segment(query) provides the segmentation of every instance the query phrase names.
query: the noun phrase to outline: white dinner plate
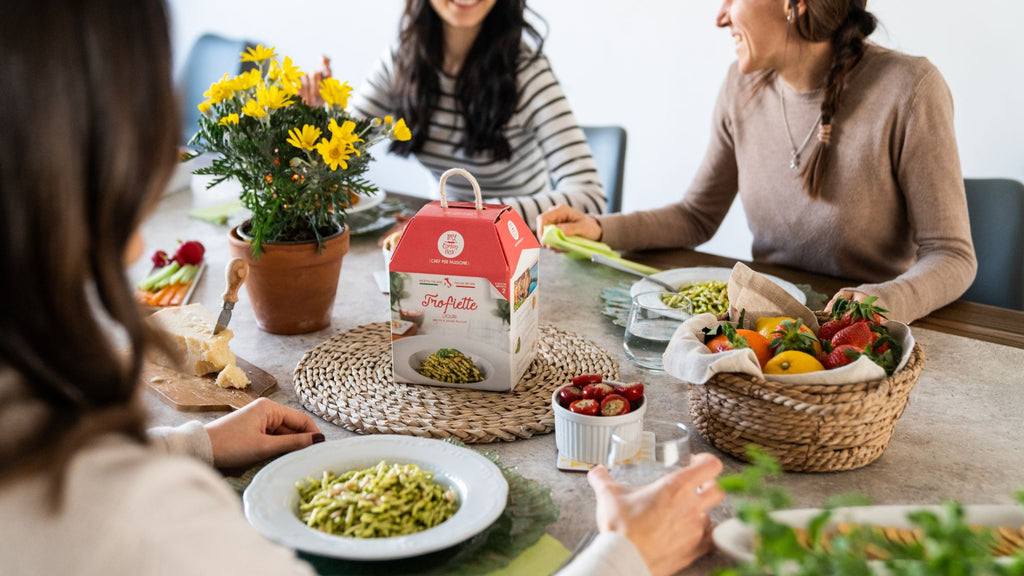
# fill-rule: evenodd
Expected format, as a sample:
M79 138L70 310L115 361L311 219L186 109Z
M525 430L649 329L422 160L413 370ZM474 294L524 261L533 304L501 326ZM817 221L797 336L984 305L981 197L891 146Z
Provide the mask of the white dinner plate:
M373 435L320 443L278 458L257 473L243 495L245 514L250 523L266 537L294 549L322 556L353 560L388 560L412 557L447 548L465 541L486 529L500 516L506 506L508 487L503 475L495 464L475 451L438 440L398 435ZM432 472L437 483L454 489L458 495L459 508L451 518L432 528L410 535L385 538L354 538L331 535L306 526L298 517L299 494L295 484L310 477L317 478L326 470L338 473L374 466L382 460L393 463L418 465L421 469Z
M370 196L359 196L359 201L353 206L346 208L346 214L352 214L357 213L375 207L384 201L386 195L383 191L379 191L375 194Z
M830 522L849 522L883 527L904 528L911 528L912 524L907 518L907 513L926 509L940 514L943 509L939 506L889 505L840 508L836 508ZM717 548L736 561L749 561L754 560L753 531L736 517L717 525L713 533L713 539ZM968 505L964 507L966 523L988 526L1021 526L1024 522L1024 508L1011 505ZM813 517L820 513L821 509L794 509L775 512L771 515L778 521L793 527L805 528Z
M728 282L732 269L721 267L687 267L667 270L651 275L655 279L661 280L678 289L688 284L713 280ZM785 290L802 304L806 304L806 295L794 284L772 275L764 274L764 276L774 282ZM630 290L630 296L634 297L639 293L654 291L663 291L664 288L644 278L634 283ZM680 311L679 319L686 320L689 316Z

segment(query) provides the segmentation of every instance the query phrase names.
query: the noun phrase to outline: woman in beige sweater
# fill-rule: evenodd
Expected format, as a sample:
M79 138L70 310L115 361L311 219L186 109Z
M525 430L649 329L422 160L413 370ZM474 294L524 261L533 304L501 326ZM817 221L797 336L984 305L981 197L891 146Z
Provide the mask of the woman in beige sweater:
M725 0L716 24L731 31L738 55L721 88L713 116L711 140L703 162L682 200L657 210L589 217L560 206L540 216L537 227L555 223L567 234L600 239L618 249L631 250L699 246L716 232L738 192L753 235L753 260L789 266L859 282L840 292L858 299L875 294L892 319L910 322L958 298L971 285L976 269L954 128L952 96L939 73L927 59L908 56L865 42L877 24L862 0Z
M138 381L144 348L151 343L124 275L124 262L143 251L138 231L143 217L157 203L175 160L178 122L170 75L170 52L165 8L161 0L39 0L8 5L0 22L0 95L0 244L4 245L0 291L0 573L6 576L52 575L314 574L292 551L267 540L246 523L239 499L212 467L246 467L269 457L305 447L324 438L309 415L262 399L205 426L193 422L177 428L146 431ZM723 498L713 480L723 465L711 455L702 455L691 465L639 491L625 491L601 468L590 476L598 496L597 518L603 534L568 569L571 574L671 574L709 548L707 511Z

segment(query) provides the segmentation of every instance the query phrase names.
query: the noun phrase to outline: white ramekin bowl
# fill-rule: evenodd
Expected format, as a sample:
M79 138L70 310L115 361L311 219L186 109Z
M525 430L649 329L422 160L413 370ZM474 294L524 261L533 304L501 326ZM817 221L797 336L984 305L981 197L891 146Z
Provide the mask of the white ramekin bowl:
M646 397L636 410L620 416L592 416L576 413L562 407L558 402L559 387L552 394L552 409L554 413L556 445L560 455L575 461L587 464L606 464L607 454L611 437L614 432L626 440L638 441L643 430L643 418L646 411Z

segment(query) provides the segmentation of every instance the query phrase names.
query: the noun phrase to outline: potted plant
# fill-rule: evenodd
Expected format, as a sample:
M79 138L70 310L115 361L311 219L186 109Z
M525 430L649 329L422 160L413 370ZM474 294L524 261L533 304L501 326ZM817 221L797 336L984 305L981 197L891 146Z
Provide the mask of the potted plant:
M212 84L199 108L201 115L196 136L189 142L194 154L215 153L213 163L194 172L215 177L210 186L235 178L242 186L241 202L251 215L247 221L230 231L231 255L248 259L251 272L246 284L260 328L273 333L294 334L321 329L329 324L343 255L348 251L349 235L346 225L346 210L366 196L378 193L378 188L364 177L372 157L368 149L383 139L408 140L412 135L402 119L355 119L346 110L351 87L333 78L322 79L318 89L324 105L310 105L298 98L304 75L288 56L279 61L273 47L259 46L241 54L241 61L252 63L253 68L234 77L227 76Z

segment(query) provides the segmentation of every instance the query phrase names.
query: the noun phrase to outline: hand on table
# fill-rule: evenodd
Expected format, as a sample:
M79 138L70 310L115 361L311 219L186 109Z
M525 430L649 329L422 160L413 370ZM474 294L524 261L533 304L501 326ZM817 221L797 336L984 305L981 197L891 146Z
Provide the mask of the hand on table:
M588 473L588 480L594 490L597 499L596 516L598 529L603 532L612 531L621 533L635 545L653 575L673 574L690 564L712 548L710 520L706 512L722 501L724 494L715 479L722 470L721 460L710 454L701 453L693 456L690 466L665 476L650 484L639 488L629 488L616 483L611 477L607 468L598 465Z
M267 458L303 448L325 439L309 415L261 397L238 410L205 425L212 447L214 465L219 468L228 468L250 466Z
M538 237L543 235L544 227L548 225L557 225L566 236L578 236L592 240L600 240L602 235L601 226L596 219L566 205L558 205L549 209L537 216L536 229Z

